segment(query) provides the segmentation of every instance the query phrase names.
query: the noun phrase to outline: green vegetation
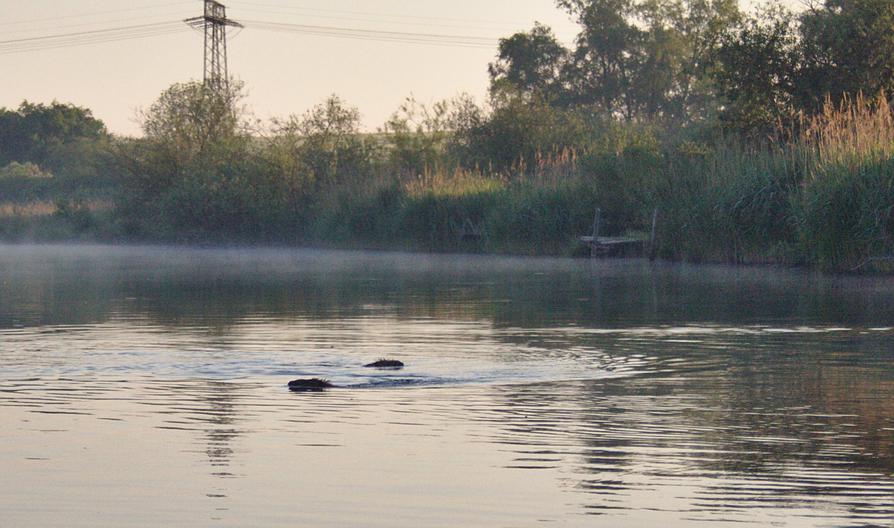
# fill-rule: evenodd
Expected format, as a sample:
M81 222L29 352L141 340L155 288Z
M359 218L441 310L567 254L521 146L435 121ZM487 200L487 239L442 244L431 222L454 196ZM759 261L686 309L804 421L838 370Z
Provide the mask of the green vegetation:
M826 270L888 270L894 247L894 119L889 102L894 93L894 4L886 0L827 0L798 15L772 6L752 15L740 11L735 0L558 0L556 4L579 22L582 32L569 50L542 24L501 41L491 72L490 101L482 106L466 95L426 106L410 98L376 134L361 131L359 111L335 96L303 114L263 124L251 120L242 102L243 87L234 80L224 92L193 83L173 85L142 115L143 138L112 138L88 110L57 103L47 106L25 103L17 110L0 110L0 237L8 239L90 239L255 244L292 244L441 251L478 251L535 254L573 254L578 236L589 232L595 209L603 211L603 233L648 232L653 210L659 210L658 253L662 258L696 261L805 265Z

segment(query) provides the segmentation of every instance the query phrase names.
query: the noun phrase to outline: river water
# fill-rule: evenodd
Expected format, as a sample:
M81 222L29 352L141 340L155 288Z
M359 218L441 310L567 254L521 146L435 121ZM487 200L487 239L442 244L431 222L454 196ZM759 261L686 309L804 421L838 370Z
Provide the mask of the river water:
M894 278L829 277L802 271L654 264L638 261L590 261L279 250L200 250L74 246L0 246L0 527L257 526L390 527L663 526L894 526ZM340 387L321 393L291 393L285 386L290 379L319 376ZM382 357L401 359L407 366L401 371L374 371L361 366Z

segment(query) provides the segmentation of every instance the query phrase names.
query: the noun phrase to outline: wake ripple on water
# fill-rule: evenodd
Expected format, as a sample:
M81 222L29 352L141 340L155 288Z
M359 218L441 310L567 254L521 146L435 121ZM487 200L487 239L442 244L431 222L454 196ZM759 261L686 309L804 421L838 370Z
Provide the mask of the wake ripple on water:
M27 459L59 462L58 444L33 441L44 437L101 439L108 434L134 434L149 446L170 446L195 463L204 461L217 484L207 493L229 502L249 485L228 482L246 480L264 488L284 464L299 472L290 458L307 464L310 453L326 449L327 472L365 472L383 462L353 458L352 445L372 442L390 456L414 453L423 460L441 457L444 444L465 446L453 455L449 471L474 479L482 473L502 472L530 485L536 474L548 476L573 498L541 505L545 519L557 514L554 504L577 504L584 513L609 518L608 526L634 526L660 519L671 525L732 522L762 526L779 523L798 526L847 525L885 526L894 513L890 433L873 436L869 425L853 426L861 417L811 405L756 406L752 396L732 397L743 388L739 381L702 371L686 374L694 384L686 388L675 376L647 375L556 383L423 385L413 390L347 390L295 395L269 383L275 378L232 380L166 380L150 375L122 378L90 375L55 379L19 379L0 382L0 407L32 418L1 434L7 450L22 449L21 439L31 438ZM401 472L410 482L429 467L402 467ZM265 470L256 465L266 456L280 462ZM156 451L131 452L136 464ZM894 423L890 415L880 425L889 432ZM500 490L490 489L490 497L501 498Z
M577 328L501 328L479 321L453 322L378 316L330 321L253 319L218 333L199 327L166 327L130 318L101 324L2 330L0 409L17 418L15 428L0 432L5 449L28 463L59 461L66 446L54 442L43 452L33 440L55 434L89 444L115 431L144 438L148 458L153 446L172 442L184 463L206 462L216 485L204 494L221 502L235 493L227 482L251 478L258 489L276 478L274 469L256 467L268 460L275 469L284 449L306 464L308 453L326 449L375 474L351 447L374 438L385 454L396 444L440 468L445 445L462 446L479 457L465 461L453 451L453 470L473 480L482 472L528 486L531 478L516 474L544 475L574 498L550 501L558 510L571 504L585 514L611 518L611 525L722 523L817 525L882 525L893 516L894 415L884 403L894 400L894 384L883 365L891 359L890 328L696 325L597 329ZM290 378L326 376L343 389L317 394L289 394L284 385ZM396 372L362 368L363 364L384 356L402 359L408 366ZM400 469L408 480L422 479L423 466ZM333 456L325 460L347 474L356 472ZM568 519L568 511L544 512L544 518Z
M422 320L404 321L378 318L333 322L309 320L249 322L230 329L226 338L208 334L207 329L171 328L130 320L94 325L0 330L3 347L3 372L7 375L69 376L83 374L146 374L174 378L240 379L261 376L324 377L339 385L372 387L391 384L416 385L479 383L514 383L598 378L613 375L606 356L593 347L574 347L553 343L520 342L495 336L490 325L475 322L451 323ZM396 373L361 368L364 363L386 356L407 360L407 368ZM629 370L637 361L629 358L617 370Z

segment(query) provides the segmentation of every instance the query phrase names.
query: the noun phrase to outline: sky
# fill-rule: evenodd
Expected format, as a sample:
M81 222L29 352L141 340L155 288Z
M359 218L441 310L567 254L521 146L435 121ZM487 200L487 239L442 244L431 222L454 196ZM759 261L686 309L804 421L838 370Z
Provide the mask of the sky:
M570 44L578 28L551 0L304 0L224 0L230 18L243 22L246 28L232 31L228 40L229 73L245 82L248 95L247 104L256 118L265 120L303 113L334 93L360 110L367 131L380 127L409 95L426 104L467 92L483 103L488 83L487 65L494 60L498 39L529 28L537 21L552 27L560 40ZM203 78L203 36L181 20L202 14L202 0L27 0L0 0L0 68L4 73L0 91L0 107L16 107L24 100L47 103L55 100L87 107L116 134L139 135L139 110L148 108L163 90L175 83ZM333 32L320 26L425 35L397 41L369 40L369 33L351 33L350 38L308 33ZM458 42L431 44L431 35L461 36ZM44 36L78 34L58 40L44 40ZM779 0L796 6L799 0ZM112 29L115 33L94 33ZM304 26L298 33L294 25Z

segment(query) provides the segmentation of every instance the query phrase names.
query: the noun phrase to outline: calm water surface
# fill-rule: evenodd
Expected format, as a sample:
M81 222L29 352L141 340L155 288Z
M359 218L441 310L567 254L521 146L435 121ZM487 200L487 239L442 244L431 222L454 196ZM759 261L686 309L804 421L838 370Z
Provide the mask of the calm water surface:
M894 279L834 278L794 271L536 259L433 257L348 252L189 250L146 248L0 246L0 527L191 526L489 526L894 526ZM291 378L325 376L343 388L315 394L290 393L285 385ZM406 362L403 371L373 372L360 365L387 355Z

